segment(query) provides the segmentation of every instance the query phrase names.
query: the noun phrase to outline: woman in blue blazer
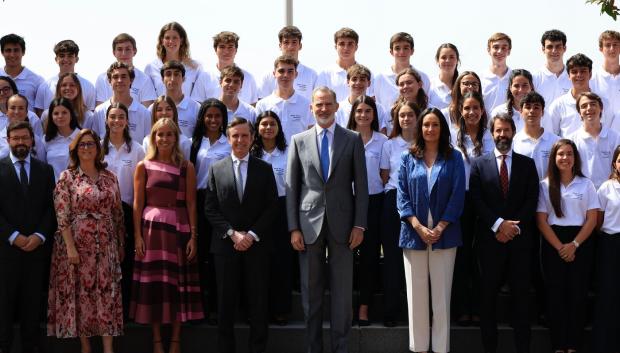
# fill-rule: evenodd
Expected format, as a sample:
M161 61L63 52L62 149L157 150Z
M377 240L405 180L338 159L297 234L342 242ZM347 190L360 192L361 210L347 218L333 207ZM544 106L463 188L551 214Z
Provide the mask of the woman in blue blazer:
M456 249L462 243L460 221L465 195L465 184L464 165L460 153L452 148L450 141L450 131L443 114L435 108L429 108L422 112L418 120L413 143L409 150L403 153L399 174L397 204L402 224L400 233L399 246L403 249L407 287L410 349L415 352L429 352L432 333L432 352L449 352L450 309L451 288ZM429 276L431 292L433 319L431 332L429 321Z

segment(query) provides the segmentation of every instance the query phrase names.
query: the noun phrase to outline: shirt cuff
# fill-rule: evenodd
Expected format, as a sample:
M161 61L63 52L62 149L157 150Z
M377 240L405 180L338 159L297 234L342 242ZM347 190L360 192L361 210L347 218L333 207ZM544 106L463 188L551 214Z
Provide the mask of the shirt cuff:
M354 226L354 228L357 228L363 231L364 233L366 229L364 227L358 226Z
M45 244L46 239L45 236L44 236L41 234L37 232L34 232L36 233L32 233L34 234L40 238L43 244L44 242Z
M8 240L11 246L12 244L13 246L13 244L15 240L19 234L19 232L18 231L14 231L8 239Z
M260 239L256 233L254 233L251 229L249 232L248 230L248 234L249 234L253 237L256 242L259 242L260 240Z
M501 224L504 220L504 219L500 217L500 218L497 219L491 228L494 233L498 233L497 232Z

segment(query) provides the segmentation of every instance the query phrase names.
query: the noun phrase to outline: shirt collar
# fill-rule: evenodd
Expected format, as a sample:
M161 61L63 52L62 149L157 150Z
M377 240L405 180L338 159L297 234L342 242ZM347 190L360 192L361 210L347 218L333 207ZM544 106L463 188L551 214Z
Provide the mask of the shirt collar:
M504 153L502 153L496 148L494 148L494 152L495 158L499 158ZM507 157L508 158L512 158L512 152L513 154L512 148L506 153L505 154Z
M327 128L327 132L328 130L332 135L333 137L334 133L336 124L335 119L334 120L332 123L332 125ZM320 127L319 123L315 124L316 130L317 135L321 135L324 129L325 128Z
M231 156L233 163L236 163L237 160L242 160L246 162L250 161L249 160L249 152L242 158L237 158L231 151Z
M283 151L282 151L276 147L271 153L268 152L263 149L263 153L266 155L270 155L271 157L275 157L279 156L283 154Z
M21 160L14 156L12 152L11 153L10 151L9 156L11 160L14 165ZM28 154L24 160L26 165L30 165L31 161L30 153L28 153Z

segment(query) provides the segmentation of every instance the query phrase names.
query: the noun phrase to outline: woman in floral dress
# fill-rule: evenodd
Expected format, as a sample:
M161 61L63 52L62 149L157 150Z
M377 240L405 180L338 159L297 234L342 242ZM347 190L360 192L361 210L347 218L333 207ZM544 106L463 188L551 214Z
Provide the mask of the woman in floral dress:
M79 132L69 146L70 163L69 168L61 173L54 194L54 202L57 215L58 227L53 247L48 304L48 335L61 338L80 337L82 353L91 353L89 336L102 336L104 353L113 353L112 338L123 333L123 324L120 283L121 277L120 262L124 255L124 238L125 234L119 186L115 175L107 170L98 136L91 129L84 129Z

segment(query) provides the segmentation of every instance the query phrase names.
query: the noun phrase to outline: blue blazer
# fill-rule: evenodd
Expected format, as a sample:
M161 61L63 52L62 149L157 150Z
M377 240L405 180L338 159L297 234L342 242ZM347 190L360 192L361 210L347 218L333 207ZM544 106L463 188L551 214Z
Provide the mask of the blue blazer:
M429 192L428 187L426 166L423 159L418 159L407 151L402 153L399 174L397 200L397 205L401 220L401 227L399 245L403 249L424 250L428 247L406 219L414 215L421 224L427 227L428 215L429 208L435 224L442 220L449 222L439 241L432 245L433 249L447 249L462 245L460 218L464 206L465 192L465 176L463 160L460 153L453 149L450 153L450 158L445 160L442 156L438 156L431 170L431 187Z

